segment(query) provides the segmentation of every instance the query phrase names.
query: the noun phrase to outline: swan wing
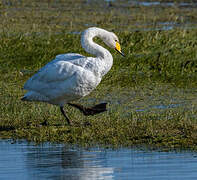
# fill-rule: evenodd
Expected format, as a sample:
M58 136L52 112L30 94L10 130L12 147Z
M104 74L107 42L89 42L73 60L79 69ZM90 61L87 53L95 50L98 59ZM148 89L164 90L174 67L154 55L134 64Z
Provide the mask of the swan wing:
M44 70L42 69L44 69L48 66L51 66L49 65L59 62L57 61L62 61L69 62L73 64L76 64L72 62L74 62L80 59L81 59L85 60L83 59L87 57L84 56L79 54L73 53L68 53L66 54L60 54L55 57L55 59L48 63L37 72Z
M55 59L48 63L43 67L38 70L36 74L35 74L25 83L24 88L24 89L29 90L33 87L33 83L37 81L44 82L57 81L61 79L68 79L71 74L71 72L75 72L72 70L77 70L77 65L76 67L68 68L73 64L74 66L74 63L72 63L73 60L76 61L76 59L81 59L81 57L84 61L85 56L83 56L79 54L71 53L66 53L68 54L63 54L57 55ZM63 70L67 72L65 72L63 74ZM69 62L71 63L66 63Z
M87 94L93 90L98 84L100 82L100 78L96 77L95 76L92 72L78 65L76 65L68 61L57 59L56 59L46 65L42 68L25 83L24 88L25 89L30 91L34 91L43 95L49 98L50 99L55 99L55 98L67 95L74 96L83 96ZM78 58L79 61L82 58ZM83 59L82 57L83 61L85 61L84 57Z
M59 60L59 61L51 63L49 63L42 68L27 81L24 86L24 89L29 90L36 90L40 88L45 88L43 87L44 85L47 86L49 88L50 83L53 83L60 84L62 80L63 81L69 80L69 78L70 78L75 74L83 71L83 69L79 66L77 66L69 62Z

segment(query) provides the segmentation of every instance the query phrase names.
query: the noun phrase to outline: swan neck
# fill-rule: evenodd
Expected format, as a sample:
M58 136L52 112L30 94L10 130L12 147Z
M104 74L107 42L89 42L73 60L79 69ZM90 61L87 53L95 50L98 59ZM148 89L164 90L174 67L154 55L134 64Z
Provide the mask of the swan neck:
M94 37L98 37L102 39L103 39L103 34L107 33L106 32L105 30L98 28L89 28L82 33L81 42L82 46L85 50L87 52L96 56L96 57L100 57L104 58L110 56L112 57L110 52L106 49L94 42L93 39Z

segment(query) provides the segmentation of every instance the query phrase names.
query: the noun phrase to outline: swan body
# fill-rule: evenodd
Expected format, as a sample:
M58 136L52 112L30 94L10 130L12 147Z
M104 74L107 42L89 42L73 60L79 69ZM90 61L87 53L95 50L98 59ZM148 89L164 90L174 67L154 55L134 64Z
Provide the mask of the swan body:
M26 82L23 88L28 91L21 100L30 101L38 101L45 102L63 107L66 104L72 101L77 100L87 95L94 90L101 81L102 77L111 69L113 62L113 58L111 54L108 50L97 44L92 40L96 36L100 38L110 47L115 49L122 54L117 36L113 33L99 28L93 27L89 28L82 33L81 40L82 47L89 53L94 55L96 57L86 57L82 55L73 53L63 54L57 55L54 60L50 62L43 67Z

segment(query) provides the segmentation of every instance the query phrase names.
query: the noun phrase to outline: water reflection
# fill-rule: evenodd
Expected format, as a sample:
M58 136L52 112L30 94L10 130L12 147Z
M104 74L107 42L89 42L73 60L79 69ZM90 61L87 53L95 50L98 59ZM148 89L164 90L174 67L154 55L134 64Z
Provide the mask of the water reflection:
M44 180L47 179L62 180L66 179L71 180L93 180L102 179L109 180L113 179L122 180L133 179L144 180L149 179L153 180L176 179L182 180L197 179L197 173L196 168L197 164L197 153L183 152L179 153L175 152L160 152L142 151L134 149L121 149L117 150L93 148L88 150L77 148L73 148L63 145L52 145L47 143L41 146L35 146L24 142L11 144L10 141L6 141L0 140L0 179L26 179L30 180L35 179L40 179Z
M41 178L42 179L47 177L51 179L67 179L71 180L73 179L77 180L96 179L102 179L105 177L111 179L113 172L113 168L102 167L102 163L101 160L106 159L102 156L97 158L94 152L88 152L84 153L81 149L76 149L74 150L66 146L57 145L55 146L50 146L38 148L31 148L33 147L28 148L27 159L27 168L31 171L40 171L32 176L33 179Z

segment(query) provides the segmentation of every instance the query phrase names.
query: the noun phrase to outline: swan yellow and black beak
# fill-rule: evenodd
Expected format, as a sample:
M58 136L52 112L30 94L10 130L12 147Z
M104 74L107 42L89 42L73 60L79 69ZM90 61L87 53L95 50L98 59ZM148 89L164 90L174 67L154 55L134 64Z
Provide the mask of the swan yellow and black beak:
M126 56L121 52L121 48L119 42L116 42L116 45L115 50L120 53L124 58Z

